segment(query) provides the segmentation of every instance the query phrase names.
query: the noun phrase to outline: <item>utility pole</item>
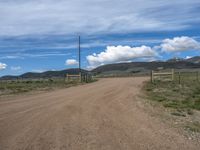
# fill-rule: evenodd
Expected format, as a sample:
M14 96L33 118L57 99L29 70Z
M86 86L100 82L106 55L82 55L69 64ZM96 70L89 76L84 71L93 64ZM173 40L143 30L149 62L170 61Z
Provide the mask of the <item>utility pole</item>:
M81 77L80 81L82 81L81 67L81 56L80 52L81 53L80 40L80 35L79 38L79 43L78 41L79 47L78 45L79 52L79 69L80 79Z

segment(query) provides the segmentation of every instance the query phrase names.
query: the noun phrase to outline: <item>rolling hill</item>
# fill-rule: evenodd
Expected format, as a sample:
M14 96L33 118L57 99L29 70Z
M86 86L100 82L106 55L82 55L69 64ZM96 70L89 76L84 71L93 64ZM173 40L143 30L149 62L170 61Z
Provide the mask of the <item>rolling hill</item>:
M7 80L22 79L32 79L47 78L64 78L68 72L68 74L77 74L79 73L79 69L77 68L72 68L74 69L69 69L58 71L48 71L40 73L29 72L21 75L19 76L9 76L11 75L1 77L0 80ZM87 70L83 70L82 68L82 73L86 73L88 72Z
M144 62L139 62L123 63L109 64L101 66L98 67L90 71L85 70L81 69L83 73L91 73L97 75L117 74L125 74L129 73L142 74L146 74L150 72L152 70L157 70L158 68L169 69L173 68L176 69L188 70L189 69L200 69L200 56L196 56L188 59L177 58L173 58L166 61L162 61ZM30 72L23 74L19 76L4 76L0 78L0 80L5 80L24 79L30 79L49 78L63 78L65 77L67 73L72 74L77 74L79 73L79 69L75 68L73 69L69 69L58 71L48 71L40 73L36 73Z
M195 63L183 61L178 61L180 62L136 62L126 63L110 64L98 67L92 71L93 73L100 74L118 73L122 72L131 73L140 73L138 72L144 73L148 72L151 70L157 70L158 68L169 69L173 68L176 69L195 69L200 68L200 63Z
M148 73L152 70L157 70L158 68L167 69L172 69L170 68L179 69L200 69L200 56L196 56L189 59L173 58L166 61L162 61L144 62L139 62L123 63L109 64L101 66L98 67L91 71L94 73L97 74L113 74L136 73Z

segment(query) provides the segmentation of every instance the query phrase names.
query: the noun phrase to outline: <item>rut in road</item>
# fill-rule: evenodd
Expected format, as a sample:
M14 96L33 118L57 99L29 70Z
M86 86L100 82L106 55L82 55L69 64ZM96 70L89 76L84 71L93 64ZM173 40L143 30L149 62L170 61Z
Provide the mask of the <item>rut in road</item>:
M148 79L143 77L139 77L137 78L118 78L102 79L97 82L85 85L35 95L25 96L17 96L10 100L2 99L0 101L0 150L84 150L142 150L153 149L151 150L174 149L188 150L191 149L198 149L198 145L186 139L173 129L164 124L157 118L151 116L140 107L141 103L137 96L140 92L143 82Z

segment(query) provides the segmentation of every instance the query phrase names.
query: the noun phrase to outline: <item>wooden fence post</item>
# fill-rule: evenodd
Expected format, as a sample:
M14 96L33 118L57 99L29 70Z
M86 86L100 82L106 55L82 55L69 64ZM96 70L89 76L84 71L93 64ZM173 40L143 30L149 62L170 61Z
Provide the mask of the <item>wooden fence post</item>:
M67 75L67 83L69 79L68 78L68 72Z
M86 73L86 84L88 81L88 75Z
M79 76L79 82L82 82L82 75L80 71Z
M179 80L179 84L181 84L181 74L179 70L178 74Z
M154 73L153 69L151 72L151 83L153 83L154 79L153 73Z
M172 81L174 81L174 69L172 69Z

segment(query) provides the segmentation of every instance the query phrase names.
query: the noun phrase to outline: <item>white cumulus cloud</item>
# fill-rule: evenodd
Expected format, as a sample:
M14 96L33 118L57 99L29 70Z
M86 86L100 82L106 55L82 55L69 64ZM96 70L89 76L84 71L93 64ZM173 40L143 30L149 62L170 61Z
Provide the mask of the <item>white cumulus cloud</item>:
M193 57L191 56L186 56L185 59L189 59Z
M106 50L98 54L94 53L93 55L89 55L86 57L89 64L89 68L93 68L98 66L110 63L125 62L130 61L136 58L138 58L153 57L157 55L157 54L151 47L145 46L144 45L140 47L136 47L124 46L118 45L120 46L107 46Z
M11 70L14 71L18 71L22 69L21 66L11 66Z
M78 63L78 61L74 59L67 59L65 63L65 65L77 65Z
M190 37L184 36L180 37L175 37L172 39L167 39L163 40L163 43L161 45L161 50L164 52L177 52L189 50L196 50L200 49L200 43L194 39Z
M2 70L6 69L7 65L8 64L2 63L0 61L0 70Z

